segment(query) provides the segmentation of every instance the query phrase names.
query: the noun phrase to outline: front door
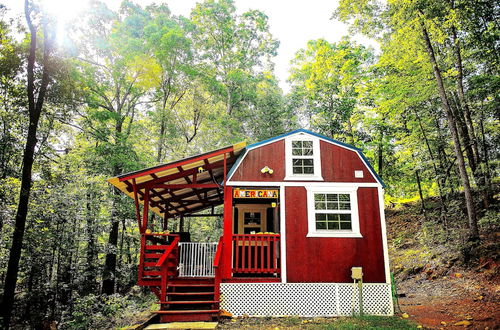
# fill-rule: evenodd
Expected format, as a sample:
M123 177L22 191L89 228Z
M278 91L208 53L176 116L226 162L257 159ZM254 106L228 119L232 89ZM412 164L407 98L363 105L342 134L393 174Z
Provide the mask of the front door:
M269 204L241 204L237 206L238 212L238 221L237 234L254 234L266 232L267 226L267 210L272 206Z

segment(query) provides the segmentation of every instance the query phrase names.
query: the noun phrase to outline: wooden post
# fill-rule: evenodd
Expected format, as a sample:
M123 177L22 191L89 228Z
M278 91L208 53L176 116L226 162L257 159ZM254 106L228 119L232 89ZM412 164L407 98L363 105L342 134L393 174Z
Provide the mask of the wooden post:
M184 222L184 216L182 215L180 216L179 225L179 232L183 232Z
M233 188L229 186L224 186L224 214L223 237L224 247L222 265L222 279L230 279L232 275L232 246L233 248L232 235L233 235L232 230L233 225L232 222L233 218L232 195Z
M138 199L138 195L136 183L135 177L132 181L133 181L133 186L134 198L136 210L136 216L138 223L139 228L141 233L143 232L141 224L140 207L139 201Z
M225 152L224 155L224 160L223 165L224 163L223 176L223 183L224 187L226 185L227 173L227 157Z
M165 211L163 221L163 231L166 231L168 228L168 213L169 212Z
M142 230L143 232L146 231L147 227L148 219L149 201L149 188L145 188L144 199L143 218Z

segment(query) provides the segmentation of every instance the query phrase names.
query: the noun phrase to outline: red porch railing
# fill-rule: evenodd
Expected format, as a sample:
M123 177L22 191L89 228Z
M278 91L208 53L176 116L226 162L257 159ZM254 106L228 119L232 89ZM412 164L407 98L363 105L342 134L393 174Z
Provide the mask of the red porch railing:
M214 282L215 286L214 287L214 300L218 301L220 297L220 285L222 277L222 272L220 266L220 261L222 257L223 249L223 237L220 237L220 239L218 243L216 253L215 255L213 264L215 273Z
M280 234L256 234L246 235L233 235L232 239L233 243L233 266L232 270L233 274L280 274L279 251Z

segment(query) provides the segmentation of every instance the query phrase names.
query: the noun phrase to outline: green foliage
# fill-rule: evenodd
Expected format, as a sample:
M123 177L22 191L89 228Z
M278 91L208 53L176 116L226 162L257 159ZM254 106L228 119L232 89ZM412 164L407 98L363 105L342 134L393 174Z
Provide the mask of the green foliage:
M126 326L134 323L138 318L146 316L140 314L148 313L156 308L150 295L145 296L134 292L134 294L124 296L117 294L110 296L101 296L92 294L82 297L76 298L73 310L63 320L61 326L67 329L92 329L117 328Z
M361 103L359 99L359 91L368 78L368 68L373 58L372 51L344 37L341 42L332 44L322 39L309 41L306 49L299 50L292 64L291 75L289 80L292 84L292 100L298 101L294 105L298 111L303 110L303 116L310 118L311 126L323 133L334 138L339 138L352 144L355 144L352 119L354 113Z
M241 141L256 142L303 126L356 145L363 150L386 182L389 202L419 199L416 172L420 173L423 195L444 196L428 202L429 218L420 235L404 230L393 240L393 250L417 241L425 247L400 256L418 265L434 257L428 247L446 244L457 250L466 245L463 203L456 192L460 189L449 134L421 34L421 23L428 29L457 119L464 116L455 85L458 73L453 45L460 41L464 66L464 84L482 160L481 168L498 181L499 109L498 5L487 1L472 2L463 0L453 2L394 0L383 2L368 0L340 1L334 17L350 24L351 30L376 38L380 45L380 55L346 37L334 43L321 39L309 41L296 55L291 70L292 92L284 96L276 78L272 61L279 43L269 32L269 21L265 13L255 10L239 13L231 0L208 0L198 3L189 17L174 16L166 4L143 7L125 0L118 11L109 10L103 2L95 1L77 25L68 28L69 39L58 49L44 111L40 123L32 181L33 185L20 270L16 325L27 328L41 328L43 321L59 320L66 329L108 328L132 324L134 310L148 310L152 302L133 289L137 276L139 236L133 204L127 196L115 194L105 180L116 175L203 152ZM28 36L16 20L6 20L4 7L0 5L0 273L6 270L20 183L20 167L27 128L26 65ZM194 241L216 241L221 233L221 219L210 217L185 220ZM330 326L386 328L411 326L396 318L340 319ZM115 287L118 295L99 296L106 254L116 254ZM479 223L484 232L498 227L498 216L493 209L484 214ZM119 226L113 241L110 237L110 226ZM179 222L170 220L169 229L176 230ZM34 79L42 79L37 65ZM297 319L289 318L289 325L296 325ZM453 27L459 39L453 40Z

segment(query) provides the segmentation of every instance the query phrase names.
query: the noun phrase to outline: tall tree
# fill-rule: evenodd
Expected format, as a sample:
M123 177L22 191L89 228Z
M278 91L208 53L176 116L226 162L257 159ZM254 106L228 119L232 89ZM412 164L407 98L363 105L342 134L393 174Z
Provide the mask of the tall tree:
M252 10L239 15L232 0L208 0L194 7L190 17L195 27L194 40L200 51L200 59L204 66L204 77L209 83L214 94L219 95L226 105L226 113L232 116L234 109L242 109L244 105L253 95L258 73L263 70L271 57L275 55L279 43L273 38L269 31L268 20L267 16L258 10Z
M27 60L27 92L29 119L29 123L22 163L22 169L21 188L15 221L15 225L5 282L2 307L3 326L9 329L13 306L15 290L18 277L19 264L22 249L30 196L32 172L35 150L37 143L37 132L39 122L43 109L46 93L50 83L50 78L54 65L52 55L55 32L51 27L48 18L40 13L36 5L28 0L25 0L25 16L29 31L30 40L29 45L29 54ZM41 60L37 60L38 41L42 44L43 54ZM37 76L37 71L41 71L41 77Z
M151 86L149 75L155 67L147 56L144 56L144 27L150 18L147 12L126 0L118 13L111 12L103 3L94 2L93 13L89 18L85 37L80 45L80 54L77 60L80 88L85 91L83 101L86 106L86 113L82 119L82 124L89 137L96 140L98 158L96 172L111 176L115 176L140 165L129 140L137 117L138 105L143 102L143 97ZM109 232L103 274L102 293L111 294L115 292L117 257L117 248L119 233L120 214L119 210L120 194L114 190L110 215L111 224Z
M452 84L444 78L443 72L447 71L450 57L443 45L446 40L452 39L452 31L446 29L446 24L439 20L441 16L435 13L440 10L449 10L448 6L443 6L444 2L431 2L424 0L415 1L399 0L383 4L377 1L365 0L351 4L346 1L342 1L334 16L346 22L351 21L354 29L377 37L384 44L382 60L392 64L392 68L401 71L405 71L412 75L408 68L411 64L424 74L432 71L434 79L433 85L428 85L426 89L439 97L444 112L452 142L460 178L464 192L467 210L469 229L469 241L474 242L480 239L477 224L477 217L465 160L462 151L461 137L469 141L468 134L465 130L460 137L457 127L461 118L454 111L450 97ZM469 165L474 163L474 156L470 153ZM397 54L402 54L406 62L397 57ZM409 48L414 49L413 53ZM471 148L468 143L467 148ZM470 247L466 250L470 251Z
M305 111L310 113L312 125L333 138L341 137L353 145L355 141L352 120L353 113L360 102L358 98L360 88L367 80L368 70L373 60L373 54L369 49L348 39L344 39L337 43L330 43L322 39L309 41L306 49L299 50L292 64L291 75L289 79L292 85L293 98L299 101L298 107L303 107Z

